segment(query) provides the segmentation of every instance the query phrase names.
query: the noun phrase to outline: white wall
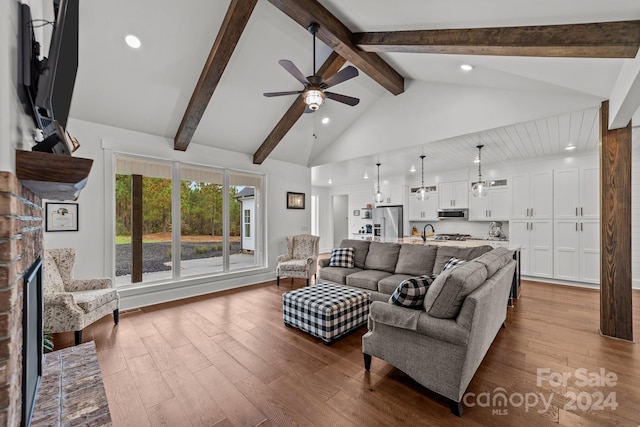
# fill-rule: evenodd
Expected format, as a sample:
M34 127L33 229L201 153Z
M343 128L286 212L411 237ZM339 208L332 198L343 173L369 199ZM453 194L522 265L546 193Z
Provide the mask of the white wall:
M267 159L261 166L253 165L252 156L193 144L184 152L172 150L172 141L165 138L79 120L71 118L68 124L68 131L79 140L82 145L74 156L95 159L87 185L82 191L77 201L79 205L79 232L67 232L45 233L45 248L74 247L78 252L75 270L76 277L81 278L112 276L112 241L111 228L114 212L108 210L110 194L105 194L105 182L114 178L106 171L110 163L110 158L105 158L104 146L116 151L195 164L266 174L265 208L266 224L266 258L268 268L250 275L246 274L230 282L214 279L199 284L199 288L194 287L194 292L199 293L260 282L275 278L275 259L278 254L286 253L285 236L309 231L311 209L299 210L286 209L286 191L306 193L308 200L311 189L310 169L303 166ZM187 295L167 292L162 298L160 293L146 295L136 290L135 301L128 306L144 305ZM311 205L307 199L306 206Z
M32 131L35 127L30 116L25 113L18 96L18 92L21 88L18 83L18 68L19 52L18 48L20 24L19 2L13 0L0 1L0 171L8 171L15 172L15 149L30 149L32 142Z
M331 200L328 189L323 187L312 187L312 193L318 196L318 200L319 234L321 237L319 241L319 253L329 253L333 247L332 237Z

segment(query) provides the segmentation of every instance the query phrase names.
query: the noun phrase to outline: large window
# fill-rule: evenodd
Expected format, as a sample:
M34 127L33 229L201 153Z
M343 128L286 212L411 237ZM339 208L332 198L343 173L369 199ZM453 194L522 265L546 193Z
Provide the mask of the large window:
M264 265L260 229L257 225L257 220L260 216L262 176L219 169L158 162L121 157L116 157L115 191L116 221L115 228L116 284L123 285L134 283L162 281L224 273L231 270L240 270Z

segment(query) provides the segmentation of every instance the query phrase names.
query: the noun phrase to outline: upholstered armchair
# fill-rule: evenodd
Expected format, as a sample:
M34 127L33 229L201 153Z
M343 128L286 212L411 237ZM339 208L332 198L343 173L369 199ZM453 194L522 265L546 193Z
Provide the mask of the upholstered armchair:
M287 243L288 253L277 257L278 264L276 269L277 281L279 287L281 277L302 278L306 278L306 284L308 287L310 276L316 277L317 269L317 260L319 249L319 236L306 234L287 236Z
M45 250L43 266L44 273L43 282L43 328L53 333L75 331L75 345L82 343L82 332L84 328L108 314L113 313L115 325L119 320L119 296L117 291L111 287L111 278L81 279L73 279L72 271L76 253L75 249L64 248Z

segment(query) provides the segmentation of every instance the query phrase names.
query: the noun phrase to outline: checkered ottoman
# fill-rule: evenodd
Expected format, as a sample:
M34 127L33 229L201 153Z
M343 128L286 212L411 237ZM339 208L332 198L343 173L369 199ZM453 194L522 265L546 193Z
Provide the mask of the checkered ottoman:
M329 343L358 328L367 322L369 310L369 294L365 292L330 284L319 284L283 293L283 318L285 325L295 327L323 340L325 343Z

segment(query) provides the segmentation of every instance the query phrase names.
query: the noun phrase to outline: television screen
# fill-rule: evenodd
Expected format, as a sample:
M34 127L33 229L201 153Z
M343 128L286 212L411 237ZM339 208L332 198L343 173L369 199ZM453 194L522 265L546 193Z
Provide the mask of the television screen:
M48 118L50 122L57 121L62 128L66 128L76 76L78 63L79 0L60 0L50 46L49 53L43 68L43 72L39 79L35 101L35 106L41 116ZM45 135L56 131L55 126L45 126Z

